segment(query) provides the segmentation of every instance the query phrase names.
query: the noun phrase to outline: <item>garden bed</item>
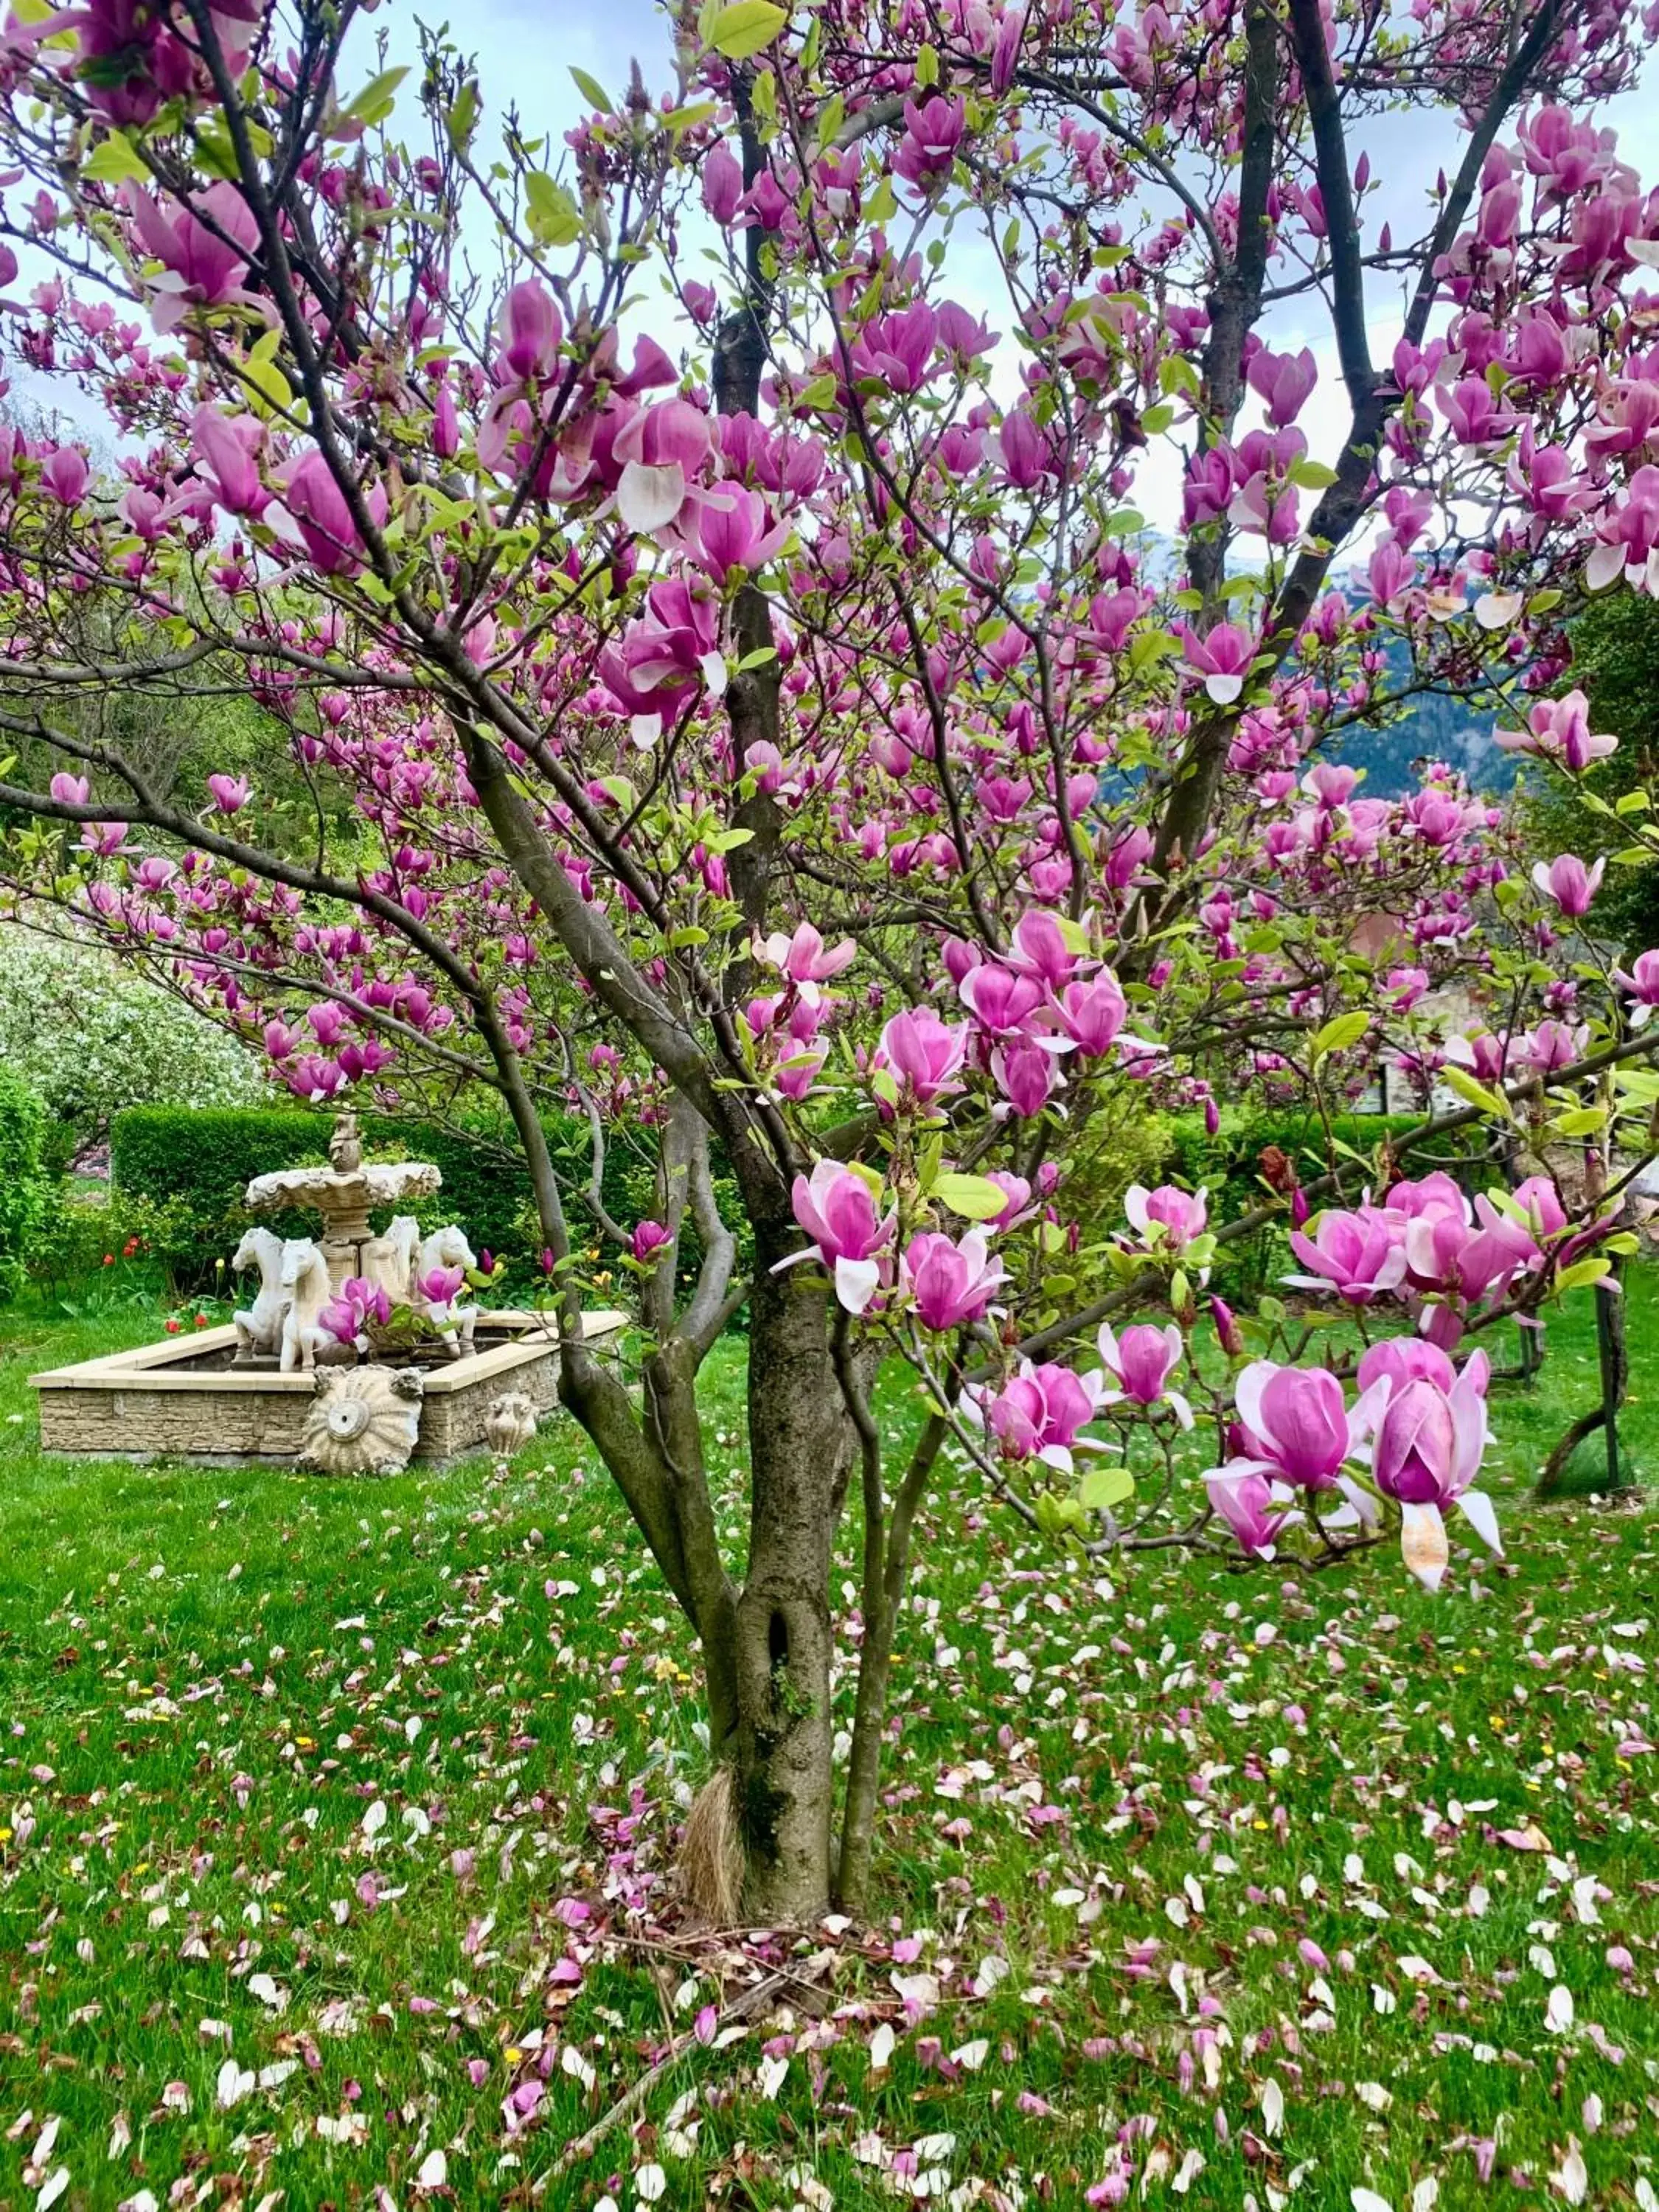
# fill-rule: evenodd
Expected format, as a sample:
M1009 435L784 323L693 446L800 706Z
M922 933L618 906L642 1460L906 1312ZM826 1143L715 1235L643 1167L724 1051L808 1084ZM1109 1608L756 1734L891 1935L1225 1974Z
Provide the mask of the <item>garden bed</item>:
M39 1395L42 1450L81 1458L178 1459L207 1465L293 1460L313 1390L311 1373L279 1373L268 1366L234 1366L236 1332L228 1325L33 1375L29 1381ZM503 1310L480 1312L473 1352L427 1365L419 1436L413 1455L416 1462L440 1466L481 1445L488 1407L506 1390L523 1392L544 1411L556 1402L558 1338L539 1314ZM601 1310L584 1316L586 1338L610 1336L623 1325L621 1313Z

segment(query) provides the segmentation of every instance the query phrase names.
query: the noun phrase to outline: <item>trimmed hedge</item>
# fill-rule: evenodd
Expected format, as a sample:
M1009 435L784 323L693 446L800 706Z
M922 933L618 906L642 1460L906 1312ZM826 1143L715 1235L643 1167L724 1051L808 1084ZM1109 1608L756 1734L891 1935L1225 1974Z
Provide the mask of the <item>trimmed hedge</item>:
M46 1120L40 1098L14 1074L0 1067L0 1303L11 1298L22 1285L30 1243L44 1216L52 1188L44 1162Z

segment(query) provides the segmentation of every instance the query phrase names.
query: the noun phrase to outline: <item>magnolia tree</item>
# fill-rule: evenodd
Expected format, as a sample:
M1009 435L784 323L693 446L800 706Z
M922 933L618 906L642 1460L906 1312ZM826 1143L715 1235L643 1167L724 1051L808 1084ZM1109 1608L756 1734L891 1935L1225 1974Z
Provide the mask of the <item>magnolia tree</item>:
M1394 1528L1431 1584L1447 1565L1446 1507L1498 1541L1480 1490L1489 1325L1602 1276L1622 1182L1647 1156L1659 952L1616 969L1586 927L1596 880L1569 854L1528 878L1498 813L1436 765L1404 800L1369 799L1332 750L1425 687L1498 704L1506 742L1576 777L1607 744L1561 688L1567 618L1585 592L1659 581L1658 200L1646 198L1593 104L1628 84L1654 21L1620 0L1379 9L1316 0L784 7L757 0L678 12L625 92L577 79L590 112L558 147L432 38L413 76L372 53L351 0L94 0L52 14L33 0L4 33L6 305L15 360L71 380L106 410L118 468L100 475L76 440L0 431L0 558L10 895L171 972L308 1100L410 1098L427 1085L493 1086L524 1147L564 1341L561 1383L702 1643L716 1774L702 1807L717 1864L740 1850L747 1914L775 1920L865 1899L890 1664L916 1517L947 1446L1024 1516L1087 1551L1179 1543L1322 1561ZM1170 1183L1100 1217L1102 1136L1123 1118L1252 1096L1305 1109L1316 1157L1266 1160L1261 1205L1235 1221ZM271 734L265 769L214 776L199 816L155 790L99 719L111 684L167 698L252 693ZM584 1205L639 1282L640 1391L583 1346L584 1254L538 1114L556 1099L588 1115L595 1152ZM1352 1323L1316 1365L1281 1306L1245 1323L1200 1296L1227 1241L1283 1214L1308 1296ZM746 1307L750 1524L742 1571L720 1548L698 1412L699 1368ZM1389 1057L1421 1084L1442 1163L1346 1154L1330 1121ZM844 1500L857 1489L864 1557L845 1778L836 1774L830 1564ZM1407 225L1382 219L1367 144L1405 114L1448 161ZM641 1222L605 1211L601 1154L621 1131L654 1147L659 1201ZM890 1357L919 1378L915 1441L890 1464L870 1394ZM1135 489L1164 471L1181 485L1178 555L1149 534Z

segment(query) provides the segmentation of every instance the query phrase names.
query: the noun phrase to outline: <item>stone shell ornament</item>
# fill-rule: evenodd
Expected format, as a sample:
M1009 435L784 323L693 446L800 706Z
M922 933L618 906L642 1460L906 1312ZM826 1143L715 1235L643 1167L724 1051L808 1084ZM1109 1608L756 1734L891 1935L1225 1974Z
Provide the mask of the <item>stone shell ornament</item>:
M422 1370L370 1364L317 1370L316 1394L307 1413L296 1462L300 1468L326 1474L392 1474L406 1468L418 1436L424 1384Z
M532 1439L537 1431L538 1411L535 1401L524 1392L507 1392L491 1402L485 1417L485 1440L493 1455L510 1458Z

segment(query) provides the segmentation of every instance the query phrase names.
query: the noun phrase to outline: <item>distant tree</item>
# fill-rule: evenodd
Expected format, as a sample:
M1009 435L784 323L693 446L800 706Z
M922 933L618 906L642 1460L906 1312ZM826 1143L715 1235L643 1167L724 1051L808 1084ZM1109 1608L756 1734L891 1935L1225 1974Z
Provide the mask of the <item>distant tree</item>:
M1619 865L1614 855L1636 849L1629 816L1610 811L1620 800L1651 787L1659 755L1659 605L1643 593L1616 592L1591 601L1571 626L1572 666L1562 690L1577 689L1588 699L1590 729L1618 738L1619 748L1576 776L1556 775L1542 762L1528 762L1519 786L1518 817L1527 843L1546 862L1562 852L1607 860L1607 870L1595 911L1597 933L1605 940L1638 950L1654 943L1659 932L1659 863L1649 851L1638 864Z

